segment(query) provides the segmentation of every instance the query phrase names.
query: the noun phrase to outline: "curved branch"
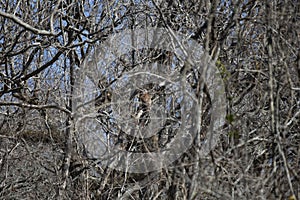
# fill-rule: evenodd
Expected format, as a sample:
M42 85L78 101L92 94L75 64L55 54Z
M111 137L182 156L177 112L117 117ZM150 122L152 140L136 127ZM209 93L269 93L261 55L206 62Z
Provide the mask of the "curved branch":
M56 35L56 33L54 33L44 30L37 29L33 27L27 23L23 21L14 15L7 13L4 12L0 10L0 16L2 16L12 20L16 23L25 28L26 29L27 29L36 34L43 35Z
M57 105L52 104L46 105L38 105L28 104L16 102L0 102L0 106L14 106L26 108L39 109L51 108L59 110L64 112L69 115L73 114L72 113L71 111L65 108L61 107Z

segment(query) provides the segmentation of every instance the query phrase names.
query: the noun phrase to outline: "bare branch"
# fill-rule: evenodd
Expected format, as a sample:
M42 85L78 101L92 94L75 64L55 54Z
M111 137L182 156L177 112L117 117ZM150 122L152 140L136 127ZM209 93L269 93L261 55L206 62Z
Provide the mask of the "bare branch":
M0 15L7 18L12 20L18 24L26 29L31 31L36 34L40 35L44 35L53 36L57 35L57 33L55 33L44 30L37 29L33 27L27 23L26 23L14 15L7 13L4 12L0 10Z

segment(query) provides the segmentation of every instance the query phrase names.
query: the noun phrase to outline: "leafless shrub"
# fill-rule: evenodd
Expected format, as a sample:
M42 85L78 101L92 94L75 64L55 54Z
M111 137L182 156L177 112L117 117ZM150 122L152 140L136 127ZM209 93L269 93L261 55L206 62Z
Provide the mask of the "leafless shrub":
M9 1L1 0L0 5L0 182L0 199L194 199L300 199L299 173L300 113L300 58L299 47L300 25L299 2L291 0L285 1L201 1L197 0L155 1L111 1L103 2L62 0L58 1ZM80 132L73 129L74 109L73 96L77 74L84 60L92 53L112 34L128 29L151 27L157 26L182 33L185 37L195 41L203 47L203 51L213 59L225 85L227 114L225 124L217 146L205 158L200 155L199 150L209 128L212 105L209 94L201 84L196 65L182 75L191 91L199 96L203 96L202 113L202 130L195 139L191 148L168 167L159 172L137 173L121 172L101 165L101 160L91 158L80 140ZM114 80L102 73L106 82L98 87L96 103L99 113L98 117L103 133L110 135L112 145L123 145L124 150L143 152L154 151L165 146L176 134L176 121L178 107L168 107L175 121L170 122L161 133L145 141L124 135L117 124L110 118L109 112ZM115 77L120 77L126 72L134 69L140 64L156 62L173 67L179 73L185 71L175 53L150 49L140 51L133 49L116 59L111 70ZM147 112L150 103L142 87L141 91L134 94L131 100ZM163 89L155 95L162 102L168 100ZM137 122L146 124L146 120L139 118Z

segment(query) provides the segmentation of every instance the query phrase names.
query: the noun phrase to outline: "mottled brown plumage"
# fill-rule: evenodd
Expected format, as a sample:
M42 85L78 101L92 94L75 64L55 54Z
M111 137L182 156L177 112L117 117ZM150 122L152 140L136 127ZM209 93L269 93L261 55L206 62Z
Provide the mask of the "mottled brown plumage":
M151 97L151 95L147 92L145 92L141 94L140 97L141 100L143 104L145 104L147 106L147 110L149 110L152 102Z

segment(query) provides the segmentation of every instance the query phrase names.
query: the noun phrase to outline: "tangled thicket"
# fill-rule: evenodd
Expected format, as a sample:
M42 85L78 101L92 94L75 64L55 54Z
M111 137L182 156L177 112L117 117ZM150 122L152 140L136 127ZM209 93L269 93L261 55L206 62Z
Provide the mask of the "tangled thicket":
M1 199L173 199L300 199L300 193L300 62L300 4L298 0L250 1L171 0L161 1L78 1L68 0L46 1L10 1L0 0L0 178L0 195ZM199 96L203 96L202 128L190 149L171 165L159 172L139 173L122 172L100 165L101 160L91 159L78 139L78 133L72 129L73 98L76 73L86 58L91 53L112 34L124 30L147 27L162 27L178 32L200 44L207 55L214 60L225 85L226 101L226 121L218 143L205 158L198 153L210 123L210 114L211 104L209 94L201 84L200 74L196 67L190 69L183 75L190 90ZM99 89L95 105L99 106L100 124L105 133L111 136L112 145L120 143L126 151L154 151L168 143L176 134L176 127L181 116L176 114L181 105L165 106L166 112L172 115L172 119L159 134L146 141L139 141L116 130L119 126L109 119L110 110L109 105L114 82L110 77L105 77L98 85ZM151 49L139 52L134 49L116 60L113 65L115 76L120 77L124 73L133 69L139 64L157 62L171 66L179 73L184 71L175 53ZM148 85L148 90L156 91L154 96L160 104L175 96L159 85ZM145 87L136 93L131 97L132 104L140 98L143 102L143 110L147 112L148 100L143 100Z

